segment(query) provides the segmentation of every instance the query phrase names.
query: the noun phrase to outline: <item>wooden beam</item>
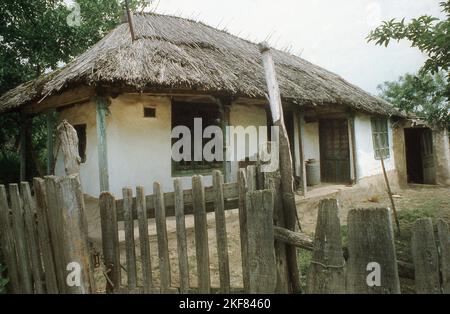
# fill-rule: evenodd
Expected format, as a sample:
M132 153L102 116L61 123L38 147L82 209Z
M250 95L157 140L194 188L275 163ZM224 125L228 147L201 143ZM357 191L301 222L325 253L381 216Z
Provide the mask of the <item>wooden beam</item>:
M97 127L98 149L98 158L99 174L100 192L104 192L109 191L109 180L108 163L107 144L106 121L106 115L108 111L108 100L104 97L94 97L93 99L96 104L96 121Z
M91 97L95 96L95 90L93 87L87 86L82 85L82 86L72 88L57 95L52 95L44 98L25 107L24 106L23 112L27 114L36 114L44 111L50 109L52 109L83 102L89 101Z
M26 173L27 153L27 140L26 132L27 134L27 129L29 126L29 120L24 116L21 117L20 132L20 142L19 146L20 154L20 181L26 181Z
M46 116L47 136L46 144L47 148L47 175L51 175L53 174L54 166L54 144L53 137L55 126L55 121L54 116L55 110L51 109L46 112Z
M232 102L231 98L217 98L217 102L219 106L219 110L221 115L221 126L223 137L223 170L224 182L227 183L230 181L231 173L231 163L227 161L226 154L228 145L230 141L229 138L229 134L227 134L227 128L230 124L230 112L231 102Z

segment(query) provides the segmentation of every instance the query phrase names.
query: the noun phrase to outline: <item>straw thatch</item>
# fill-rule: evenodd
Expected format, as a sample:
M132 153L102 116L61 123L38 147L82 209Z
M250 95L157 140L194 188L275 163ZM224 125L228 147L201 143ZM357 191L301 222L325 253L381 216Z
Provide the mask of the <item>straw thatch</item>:
M134 15L134 25L137 39L132 43L128 23L121 24L90 49L56 72L34 81L23 84L0 97L0 112L15 109L47 96L58 93L78 84L97 86L118 86L137 91L148 91L160 89L177 89L202 91L214 94L225 94L249 98L265 98L266 88L260 53L257 45L204 24L177 17L147 13ZM347 105L357 110L388 115L398 114L388 103L347 82L337 75L290 54L274 49L273 54L282 97L291 102L301 104L334 104Z

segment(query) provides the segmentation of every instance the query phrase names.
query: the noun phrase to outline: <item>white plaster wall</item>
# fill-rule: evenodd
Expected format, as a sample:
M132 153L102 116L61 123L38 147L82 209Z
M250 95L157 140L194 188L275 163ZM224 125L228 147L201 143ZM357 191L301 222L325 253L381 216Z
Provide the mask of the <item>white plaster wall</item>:
M73 125L80 124L86 124L86 162L80 165L80 174L82 185L84 192L97 197L99 189L98 153L97 148L98 143L97 139L96 124L96 113L95 104L91 102L83 104L74 107L70 107L64 110L59 113L59 120L61 121L65 119ZM61 150L58 150L57 158L55 166L55 175L60 176L66 175L65 174L63 158ZM59 148L56 142L55 150Z
M315 159L320 162L320 153L319 130L319 122L312 122L310 123L304 123L304 140L303 144L305 153L305 160L311 159Z
M357 179L361 179L361 178L375 175L382 174L382 169L380 160L376 160L375 157L373 146L371 123L371 118L369 115L358 113L355 117L355 136L356 158L356 173ZM395 169L395 165L393 147L393 135L391 122L388 119L388 129L390 152L390 157L385 160L385 166L387 171Z
M267 120L266 111L263 106L253 106L233 104L230 109L230 119L229 124L232 126L241 126L245 128L249 126L255 126L257 130L258 138L261 136L261 143L258 139L258 143L250 143L248 153L249 151L249 156L245 156L245 150L240 149L241 153L235 152L236 146L231 148L231 156L236 156L237 161L230 162L231 166L231 172L230 181L237 181L238 163L239 160L245 160L245 157L250 157L257 153L259 145L262 144L267 141L267 132L259 134L259 126L267 126Z
M154 180L160 182L164 191L173 191L173 179L171 171L171 106L170 99L165 97L154 97L142 95L131 95L127 94L112 99L109 108L110 114L106 116L108 164L110 191L118 198L122 198L122 187L129 187L144 186L147 194L152 193ZM87 159L81 166L81 176L84 192L89 195L95 197L99 197L98 153L97 149L96 112L95 103L88 103L63 110L60 115L60 119L67 119L70 124L87 124L87 145L86 149ZM266 113L264 108L255 106L232 105L230 112L230 125L246 127L250 125L261 126L266 126ZM155 106L156 110L156 118L143 118L143 105ZM56 175L64 175L63 157L59 154L56 166ZM232 180L236 180L238 162L231 162L231 169ZM182 177L183 188L191 188L191 177ZM204 176L205 187L212 184L212 176ZM250 155L255 154L257 145L250 145ZM246 156L237 156L243 159Z

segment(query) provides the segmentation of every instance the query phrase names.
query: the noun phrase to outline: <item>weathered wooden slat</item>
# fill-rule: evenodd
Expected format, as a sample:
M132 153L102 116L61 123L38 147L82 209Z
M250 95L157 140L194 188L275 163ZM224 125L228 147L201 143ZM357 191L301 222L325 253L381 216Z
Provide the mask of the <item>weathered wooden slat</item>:
M108 278L106 285L106 293L114 293L119 290L121 282L121 271L120 262L119 243L118 232L117 215L114 196L108 192L103 192L100 196L99 203L101 220L102 238L102 245L106 275Z
M228 250L227 235L225 213L224 209L223 188L223 177L220 171L213 171L213 185L216 197L215 202L215 212L216 232L217 246L219 266L219 274L221 293L230 293L230 274L229 265Z
M415 270L415 281L416 293L425 294L437 294L441 293L440 289L439 272L439 266L438 253L435 240L432 221L431 218L421 218L416 221L413 230L411 242L411 249Z
M19 275L23 294L24 293L29 294L33 293L33 288L31 268L30 264L28 246L26 242L25 230L25 226L22 206L22 202L19 195L19 189L17 184L9 184L9 190L11 201L11 206L13 217L14 235L16 246L16 252L17 252Z
M225 204L225 210L234 209L238 208L238 187L237 183L226 183L223 185ZM166 217L175 217L175 199L174 192L166 192L164 195ZM192 197L192 189L187 189L183 191L184 209L184 214L186 215L193 214ZM214 194L213 187L211 186L205 188L205 192L206 212L212 212L215 210L214 205ZM150 219L155 218L154 195L147 195L146 198L147 218ZM123 199L116 200L116 205L119 221L123 221ZM133 206L133 217L137 220L137 214L135 206Z
M209 256L208 242L207 219L205 205L205 196L202 178L202 176L194 176L192 179L192 194L194 210L194 220L195 240L197 265L198 288L200 293L210 293L210 279Z
M313 294L326 294L345 293L345 277L344 268L345 264L342 252L342 247L339 216L339 209L336 199L325 199L320 201L316 228L315 232L314 247L312 258L308 273L306 292Z
M25 232L26 240L28 244L31 269L32 271L34 287L34 292L37 294L43 294L44 292L43 273L41 255L37 234L36 218L35 211L36 211L35 206L36 208L35 202L31 195L31 191L28 182L21 182L21 197L23 202L23 206L25 227Z
M263 191L248 192L246 199L247 221L252 222L247 224L248 234L248 244L249 280L249 293L275 293L277 276L276 269L273 226L273 192L270 190L261 190Z
M257 181L256 166L252 165L248 165L246 170L247 186L247 188L248 192L252 192L257 190Z
M186 229L185 224L184 207L184 203L182 185L181 179L177 178L174 181L175 210L176 218L177 241L178 259L179 263L180 283L180 293L186 294L190 288L189 277L189 270L187 248Z
M36 202L36 208L38 233L38 237L43 261L46 293L55 294L59 292L57 282L55 265L52 248L52 245L50 237L50 232L48 223L47 204L47 199L45 187L45 183L43 179L35 178L33 184Z
M109 191L109 175L107 141L107 131L106 116L108 112L108 100L104 97L95 97L96 107L96 125L98 144L97 146L98 150L98 162L99 172L100 192Z
M132 213L132 202L133 204L132 189L130 188L123 188L124 210L124 219L125 234L126 254L127 276L127 283L129 289L135 289L137 286L137 280L136 257L135 247L134 232L134 221Z
M348 251L346 287L347 293L364 293L371 294L388 293L395 294L400 293L400 288L394 243L391 215L390 210L386 208L373 208L369 209L354 209L349 212L347 221L348 223Z
M64 270L67 271L65 280L66 286L66 292L70 294L90 294L95 292L95 282L93 276L93 266L91 262L91 258L88 240L88 232L85 211L84 198L78 173L61 178L57 184L57 189L62 221L62 234L60 234L59 241L63 243L64 253Z
M450 294L450 233L449 226L443 219L439 219L437 223L437 227L439 243L440 251L440 267L441 271L442 281L441 287L444 294Z
M21 289L19 276L19 272L17 268L17 257L15 249L13 225L7 200L6 190L4 185L0 185L0 237L2 245L1 246L7 267L9 279L10 287L10 291L13 293L21 293Z
M152 286L152 270L151 266L150 245L148 231L148 225L145 196L144 187L136 187L136 204L138 217L139 231L139 240L140 246L141 260L143 279L144 293L150 293Z
M239 199L239 211L240 243L241 251L242 269L243 283L244 291L249 291L249 275L248 252L248 245L247 222L246 199L247 187L246 174L244 169L240 169L238 173Z
M171 285L171 275L169 254L168 247L168 242L166 222L165 207L163 195L161 188L161 185L156 181L153 186L153 192L155 196L154 202L155 209L156 219L156 224L158 247L159 264L160 276L160 284L162 293L167 293Z
M58 197L58 189L57 185L60 179L54 176L47 176L44 178L45 182L46 199L47 209L47 220L50 233L50 238L52 246L53 259L55 266L55 270L58 288L59 293L66 293L66 282L65 271L66 267L63 247L64 243L62 236L63 232L62 231L62 214L60 201Z
M264 182L265 184L264 189L269 189L274 191L274 210L273 214L274 218L275 249L276 262L277 268L277 280L276 293L288 294L289 290L289 276L286 252L286 241L282 241L277 237L276 228L283 227L285 226L284 216L281 195L281 184L279 172L266 172L264 175ZM283 228L283 230L288 230Z

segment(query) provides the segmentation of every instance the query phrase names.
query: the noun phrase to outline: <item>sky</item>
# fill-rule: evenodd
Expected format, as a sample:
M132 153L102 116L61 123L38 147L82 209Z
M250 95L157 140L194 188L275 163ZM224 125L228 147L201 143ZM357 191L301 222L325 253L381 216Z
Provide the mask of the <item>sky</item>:
M407 20L425 14L442 17L437 0L265 0L153 0L152 9L158 13L170 14L199 20L211 26L226 30L234 34L257 43L269 39L269 44L279 49L288 48L290 52L340 75L350 82L373 94L377 94L377 85L386 81L393 81L403 74L416 72L421 66L426 58L418 49L410 47L408 42L393 43L386 48L367 42L366 38L369 32L385 20L405 17Z

